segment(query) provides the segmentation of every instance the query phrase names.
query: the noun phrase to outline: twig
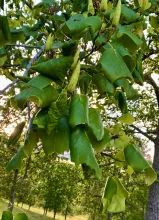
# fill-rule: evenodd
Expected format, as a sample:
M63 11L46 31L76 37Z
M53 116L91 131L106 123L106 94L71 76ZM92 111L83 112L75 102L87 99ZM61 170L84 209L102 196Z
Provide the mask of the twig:
M103 152L101 152L101 155L107 156L113 159L114 160L118 161L119 162L124 162L126 161L122 160L116 158L110 154Z
M147 138L153 142L155 142L155 139L147 134L147 133L142 131L142 130L137 127L133 125L129 125L129 127L131 127L138 131L139 133L143 135Z
M41 49L41 46L25 45L26 44L7 44L6 47L10 46L11 47L20 47L31 48L35 49L33 48Z
M3 90L0 90L0 95L1 95L7 90L20 81L21 80L17 79L15 80L4 88Z
M23 75L23 76L27 76L28 71L31 67L34 61L36 61L36 59L40 56L43 51L45 47L45 45L44 45L39 48L41 48L36 55L32 58L27 66L25 71Z

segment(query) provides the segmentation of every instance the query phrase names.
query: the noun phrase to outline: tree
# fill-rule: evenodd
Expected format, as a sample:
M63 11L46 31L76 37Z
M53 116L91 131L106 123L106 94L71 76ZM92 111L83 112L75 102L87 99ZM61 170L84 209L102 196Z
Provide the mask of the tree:
M1 22L0 29L1 33L0 38L1 53L0 62L2 73L13 81L0 94L14 86L19 89L11 99L11 103L14 108L28 113L28 127L23 145L17 150L17 154L13 157L7 166L8 171L20 169L24 157L28 156L28 161L31 153L40 147L36 145L40 140L46 155L55 152L59 154L70 151L72 161L77 165L81 164L85 172L100 177L100 169L96 159L94 151L101 151L106 157L113 156L107 153L107 146L111 147L112 153L116 147L119 161L129 164L135 172L144 170L146 174L146 181L149 186L156 180L156 174L133 143L132 139L123 130L122 124L131 124L134 120L127 107L127 100L135 100L139 98L137 92L133 86L134 82L141 84L144 79L142 71L142 57L146 59L156 48L150 44L143 34L143 30L152 33L145 25L146 18L150 18L151 30L158 31L158 21L153 13L157 14L158 2L152 0L129 2L122 1L107 2L103 0L100 2L95 0L81 1L80 5L78 0L68 1L48 1L44 0L36 5L32 2L20 1L8 2L7 16L0 16ZM124 187L116 176L110 176L107 180L103 201L105 208L110 212L120 212L125 210L125 199L128 195ZM117 125L105 128L99 111L113 110L116 105L122 114ZM8 147L15 145L24 127L23 121L16 127L14 132L9 139ZM112 205L117 199L121 202L117 209ZM110 198L110 187L113 183L114 190ZM93 104L94 100L100 104L95 108ZM1 10L5 9L3 1L0 5ZM156 138L156 147L159 142Z

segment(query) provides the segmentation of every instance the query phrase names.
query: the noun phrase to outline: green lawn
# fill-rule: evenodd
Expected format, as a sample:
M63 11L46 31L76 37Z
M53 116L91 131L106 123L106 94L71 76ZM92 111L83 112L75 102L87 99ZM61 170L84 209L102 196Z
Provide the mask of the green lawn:
M24 212L26 213L29 219L30 220L51 220L53 217L53 213L49 212L47 216L43 216L43 210L40 208L31 207L30 211L26 210L28 209L28 206L26 205L24 205L23 208L22 208L15 206L14 211L13 209L13 214L16 215L17 213ZM3 211L6 210L7 206L7 202L4 200L0 199L0 216L1 216ZM67 220L87 220L87 217L83 216L75 216L71 217L68 217ZM64 217L59 215L57 215L56 220L64 220Z

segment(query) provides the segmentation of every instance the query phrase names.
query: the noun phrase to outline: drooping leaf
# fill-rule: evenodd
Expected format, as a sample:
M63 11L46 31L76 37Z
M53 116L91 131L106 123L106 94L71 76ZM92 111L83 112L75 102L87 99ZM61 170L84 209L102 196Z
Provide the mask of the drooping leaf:
M125 96L123 92L119 91L118 90L115 94L115 97L118 101L118 105L120 109L123 114L126 114L128 110L127 109L126 97Z
M33 124L36 124L38 127L39 128L45 129L47 125L48 121L48 109L43 109L39 111L35 117L33 121Z
M12 212L7 210L8 211L3 211L2 216L2 220L13 220L13 216Z
M88 97L84 95L76 94L72 96L70 104L69 113L69 122L72 127L75 127L77 125L84 124L88 124L89 121L88 116Z
M139 84L139 85L143 85L143 79L140 74L135 68L132 74L135 82Z
M63 83L64 79L67 74L68 69L70 68L73 61L73 58L68 56L66 57L62 57L55 59L50 60L43 62L40 63L31 67L31 69L36 71L45 76L48 77L54 81L61 85Z
M26 214L24 213L18 213L14 218L14 220L29 220Z
M14 130L10 136L7 144L8 147L11 145L17 144L16 143L19 139L22 133L23 129L25 125L25 122L22 122L20 123L16 126Z
M159 32L159 24L158 17L156 16L150 16L149 19L150 23L153 28Z
M108 4L107 0L101 0L100 6L100 10L103 12L106 12L107 10L107 4Z
M100 152L106 147L109 142L110 142L111 138L110 134L108 130L104 129L104 135L102 139L103 140L98 141L96 137L90 129L88 129L87 132L88 137L92 145L92 147L97 151L95 152Z
M58 96L58 94L56 90L53 86L48 86L41 90L37 88L33 87L28 88L24 90L14 97L12 104L16 108L20 107L19 108L23 109L26 102L28 100L37 104L38 107L46 107L50 105L50 103L56 100Z
M131 80L132 78L130 71L122 58L117 51L113 48L106 48L100 59L98 64L98 68L103 70L106 78L108 80L112 83L113 83L118 79L123 78L127 78Z
M31 130L28 134L25 141L24 146L24 153L28 156L30 156L33 150L33 149L36 145L38 141L38 138L37 133Z
M125 159L123 150L119 151L116 155L116 165L120 167L123 167L125 164Z
M144 11L150 8L151 7L151 3L147 0L138 0L139 6L140 6L142 11Z
M87 94L89 92L89 88L91 81L92 77L87 73L82 73L84 74L81 74L79 78L79 82L80 90L82 94Z
M51 103L51 105L48 112L47 130L47 131L49 135L52 131L57 125L59 121L62 117L64 113L68 109L67 96L67 91L65 90L63 90L59 95L56 101Z
M24 149L23 149L24 147L22 146L20 147L19 147L18 151L9 162L6 167L6 170L9 172L14 169L21 169L22 161L22 160L24 156Z
M103 140L102 139L104 135L104 129L102 121L100 114L97 110L93 108L89 108L89 124L88 124L96 138L97 138L97 141Z
M30 87L34 87L42 90L44 88L51 84L53 80L52 80L49 78L42 75L39 75L33 78L27 83L25 85L26 88L27 86Z
M97 87L97 89L100 94L104 94L105 92L112 95L113 94L115 93L115 88L112 83L109 82L102 74L98 73L99 74L94 74L92 78L93 82Z
M150 185L151 184L156 180L157 176L155 172L152 168L151 166L146 160L141 153L138 148L131 144L130 144L126 146L124 150L125 158L129 165L130 166L131 166L136 173L138 172L142 172L140 171L145 170L146 174L146 184Z
M116 213L121 212L125 210L125 199L126 199L128 195L126 190L122 184L117 177L108 177L105 187L104 192L102 199L103 205L103 211L108 211L114 213Z
M85 132L79 127L72 133L71 138L70 152L71 154L71 161L73 161L77 166L80 164L87 164L90 168L94 170L97 177L101 176L100 175L100 171L99 166L96 160L91 144Z
M131 23L135 22L138 18L139 16L138 17L137 13L135 13L132 9L127 7L126 5L122 5L121 10L121 17L123 21L124 19L124 22L128 24Z
M51 49L52 49L54 39L54 35L50 34L49 35L46 42L45 47L46 52L47 51Z
M124 123L130 125L135 121L135 119L129 112L125 114L118 118L118 120L122 123Z
M38 133L41 140L43 144L44 153L49 154L53 152L57 152L58 154L62 154L66 151L69 151L70 141L70 126L68 121L68 117L67 116L63 116L59 121L56 127L51 133L49 136L45 129L39 129Z
M121 42L126 48L132 52L135 52L142 44L143 43L141 39L140 39L127 28L126 27L119 24L118 27L118 32L116 34L114 39L116 39L116 37L118 38L118 42Z
M6 40L7 41L11 41L11 34L8 22L8 20L7 16L0 16L0 27L2 30L4 36Z

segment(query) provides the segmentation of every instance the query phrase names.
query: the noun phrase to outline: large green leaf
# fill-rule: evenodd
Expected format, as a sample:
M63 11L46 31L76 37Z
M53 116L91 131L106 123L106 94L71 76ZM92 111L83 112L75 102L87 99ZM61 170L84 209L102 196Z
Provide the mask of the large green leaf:
M42 75L39 75L33 78L27 83L25 84L25 88L26 86L29 87L34 87L42 90L44 88L51 84L53 80L52 80L49 78Z
M84 124L88 124L89 120L88 115L88 97L84 95L80 94L76 94L72 96L70 104L69 115L69 121L71 126L74 127L77 125Z
M11 134L8 141L7 146L9 147L11 145L17 144L16 143L19 139L22 133L23 129L25 125L25 122L22 122L20 123L16 126L14 130Z
M14 220L29 220L26 214L24 213L18 213L14 218Z
M93 82L96 86L99 93L102 94L107 92L107 93L112 95L113 94L115 93L115 89L114 85L107 80L101 73L96 73L98 74L94 74L92 78Z
M151 166L146 160L141 153L138 148L131 144L130 144L126 146L124 150L125 158L128 163L133 169L136 172L142 172L140 171L145 170L146 174L146 184L151 185L157 178L157 176L155 172L152 168Z
M143 43L141 39L140 39L124 26L123 26L119 24L118 27L118 31L114 36L115 41L117 36L118 40L118 42L121 42L126 48L132 52L135 52L142 44Z
M93 108L89 108L89 124L88 124L91 129L93 133L99 142L103 137L104 135L104 129L102 121L100 114L97 110Z
M71 138L70 152L71 154L71 161L73 161L77 166L80 164L87 164L90 168L94 170L97 177L101 176L100 175L100 171L99 166L96 160L91 144L84 130L83 130L79 127L72 133Z
M104 135L102 139L103 140L98 141L96 137L90 129L88 129L87 134L92 145L92 146L96 151L97 152L101 152L107 145L110 141L110 134L108 130L104 129Z
M48 134L50 134L52 131L57 125L59 121L62 117L64 113L68 109L67 96L67 91L65 90L63 90L59 95L56 101L51 103L51 105L48 112L48 116L47 129Z
M36 71L43 75L48 77L59 84L62 84L67 74L68 69L70 68L73 61L73 58L68 56L64 57L64 56L59 58L50 60L43 62L40 63L31 67L31 69Z
M22 164L22 160L24 156L24 149L23 149L24 147L22 146L20 147L19 147L18 151L9 162L6 167L6 170L9 172L14 169L20 169Z
M112 47L113 48L106 48L99 61L98 66L99 69L102 69L107 79L112 83L113 83L118 79L123 78L127 78L131 80L132 79L132 75L131 75L130 71L122 58L118 52Z
M2 216L2 220L13 220L13 215L11 211L3 211Z
M43 144L43 148L46 154L49 154L53 152L58 152L56 153L62 154L66 151L69 151L70 139L70 126L68 121L68 117L67 116L63 116L65 117L62 117L56 127L51 133L49 136L45 129L39 129L38 133L41 140Z
M11 41L11 34L8 22L7 16L1 16L0 14L0 27L2 30L4 36L6 40L7 41Z
M159 32L159 24L158 17L156 16L150 16L149 19L150 23L153 28Z
M125 211L125 199L126 199L128 195L126 190L122 184L117 177L108 177L105 187L103 196L102 200L103 204L103 207L104 211L108 210L109 212L116 213L120 212Z
M56 90L53 86L48 86L41 90L37 88L33 87L28 88L24 90L14 97L13 101L12 103L14 107L18 107L23 109L26 102L28 100L37 104L38 107L47 107L52 102L56 100L58 96L58 94Z

